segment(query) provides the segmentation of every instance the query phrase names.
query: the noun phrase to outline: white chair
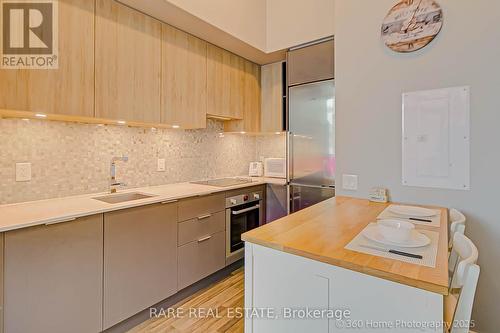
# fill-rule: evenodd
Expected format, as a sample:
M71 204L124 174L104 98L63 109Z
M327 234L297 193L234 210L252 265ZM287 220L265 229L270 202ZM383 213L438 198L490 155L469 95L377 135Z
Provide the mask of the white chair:
M450 282L453 276L455 267L456 267L458 258L456 253L452 252L453 241L453 237L455 233L464 234L465 230L465 225L466 219L464 215L459 211L455 209L451 208L449 213L450 217L450 222L451 222L449 230L449 262L448 262Z
M452 333L469 333L469 328L467 324L470 322L474 299L476 289L480 272L480 268L476 264L478 257L478 250L471 240L459 233L455 233L453 240L453 248L452 252L456 253L459 259L455 269L450 288L450 294L444 297L444 320L447 325L447 332Z
M449 240L450 238L449 246L450 250L453 244L453 237L456 232L463 234L465 233L465 227L466 217L459 211L457 209L451 208L449 212L450 220L451 224L450 225Z

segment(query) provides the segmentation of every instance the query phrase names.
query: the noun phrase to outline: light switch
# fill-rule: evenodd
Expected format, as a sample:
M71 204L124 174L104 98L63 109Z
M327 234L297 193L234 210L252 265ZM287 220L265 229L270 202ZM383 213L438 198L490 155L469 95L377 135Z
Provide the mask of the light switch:
M16 181L19 182L23 182L30 181L31 179L31 163L16 163Z
M358 188L358 176L356 175L343 174L342 179L342 185L343 189L348 190L357 190Z
M158 159L157 162L157 171L160 172L164 172L166 168L166 163L165 159Z

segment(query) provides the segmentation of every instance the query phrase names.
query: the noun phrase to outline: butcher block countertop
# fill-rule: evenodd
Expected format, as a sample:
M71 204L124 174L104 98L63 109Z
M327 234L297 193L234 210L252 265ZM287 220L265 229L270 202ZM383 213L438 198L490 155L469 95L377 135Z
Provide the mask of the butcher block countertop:
M370 223L376 221L376 218L390 203L375 203L367 200L345 197L335 197L253 230L241 235L244 241L348 269L414 287L443 295L448 295L448 237L447 233L448 219L447 208L431 207L441 210L441 220L440 227L433 227L416 225L416 229L426 229L439 232L439 242L435 268L421 266L344 249L344 247Z

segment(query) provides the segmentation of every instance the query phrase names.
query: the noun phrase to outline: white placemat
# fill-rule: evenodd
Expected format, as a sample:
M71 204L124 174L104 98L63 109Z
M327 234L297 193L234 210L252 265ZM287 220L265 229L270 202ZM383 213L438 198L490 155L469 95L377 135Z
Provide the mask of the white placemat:
M377 216L377 220L382 219L397 219L402 220L416 224L434 227L438 227L440 226L441 216L441 211L439 210L433 209L436 213L436 215L431 217L417 217L415 218L427 219L432 221L431 223L427 222L423 222L419 221L409 220L408 217L403 216L395 214L390 211L389 210L392 205L391 205L386 208Z
M439 237L439 233L432 231L419 229L418 231L424 234L430 238L431 242L430 244L424 247L416 248L408 248L392 246L377 243L368 239L363 235L363 231L361 232L345 246L345 249L372 255L392 259L414 264L424 266L435 268L437 255ZM423 259L412 258L391 253L363 247L361 245L375 246L387 249L393 249L423 256ZM376 224L374 223L370 223L367 227Z

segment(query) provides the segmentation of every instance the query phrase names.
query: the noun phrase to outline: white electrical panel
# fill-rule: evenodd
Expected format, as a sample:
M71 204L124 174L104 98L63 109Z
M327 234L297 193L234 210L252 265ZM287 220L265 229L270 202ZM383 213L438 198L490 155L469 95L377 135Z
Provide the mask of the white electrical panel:
M470 87L455 87L442 89L404 93L403 100L402 181L403 185L423 187L466 190L470 189L470 91Z

